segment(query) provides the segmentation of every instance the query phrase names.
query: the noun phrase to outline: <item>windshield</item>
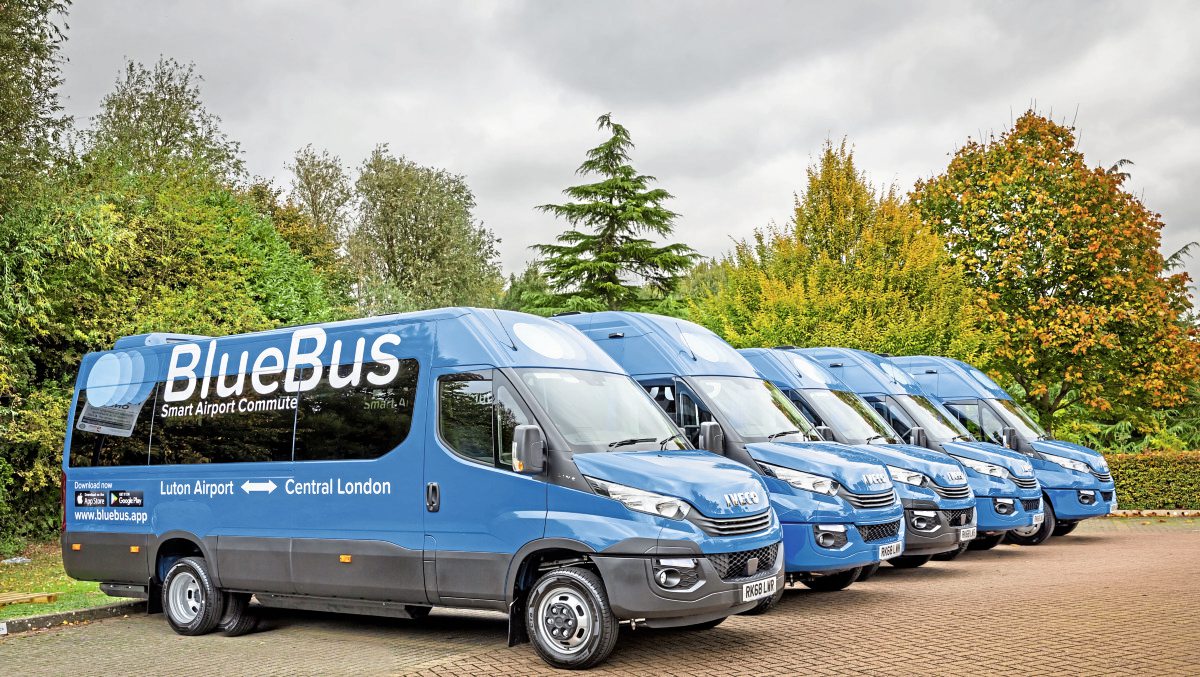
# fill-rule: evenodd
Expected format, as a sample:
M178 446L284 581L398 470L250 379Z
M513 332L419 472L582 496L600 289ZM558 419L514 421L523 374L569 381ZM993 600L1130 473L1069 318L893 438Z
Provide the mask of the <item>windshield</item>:
M1018 435L1027 440L1037 440L1046 438L1046 432L1029 415L1012 400L1002 399L990 400L996 407L1007 425L1017 430Z
M959 439L972 440L971 435L961 423L951 415L947 415L942 408L924 396L918 395L898 395L894 398L903 404L904 408L909 415L915 419L917 425L924 429L931 440L950 440Z
M819 389L807 389L800 391L810 407L816 411L823 423L843 438L856 443L884 442L889 444L898 442L896 433L870 406L857 395L850 392Z
M770 439L783 442L813 440L818 438L812 426L780 390L768 381L746 377L695 377L691 380L712 411L722 417L738 436L747 442L764 441Z
M665 449L682 449L688 446L677 429L661 410L631 378L625 375L578 370L538 369L515 369L516 373L537 402L551 418L550 422L569 444L573 452L622 451L641 449L656 449L665 442Z

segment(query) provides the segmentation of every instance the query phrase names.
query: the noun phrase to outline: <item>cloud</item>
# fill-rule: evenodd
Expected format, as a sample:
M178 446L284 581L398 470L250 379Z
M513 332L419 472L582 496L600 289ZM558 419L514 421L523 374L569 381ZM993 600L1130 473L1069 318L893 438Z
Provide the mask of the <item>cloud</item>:
M478 197L478 216L501 236L503 265L514 272L531 256L528 245L551 240L564 226L532 207L559 199L587 149L601 141L593 120L608 110L634 133L636 166L674 194L679 236L708 255L717 255L758 226L786 220L807 166L825 138L849 138L861 165L876 182L910 186L914 180L938 173L966 137L1001 131L1030 104L1078 125L1089 162L1107 166L1124 157L1135 161L1130 187L1165 218L1164 251L1200 238L1200 207L1188 196L1200 179L1200 57L1191 32L1200 22L1200 6L1183 3L801 3L785 2L453 3L431 2L326 4L309 0L248 3L224 0L204 3L79 2L71 9L65 92L69 112L85 119L93 113L127 57L149 62L163 55L197 63L210 107L245 150L249 170L287 184L284 162L306 143L329 149L354 166L380 141L414 160L465 174Z

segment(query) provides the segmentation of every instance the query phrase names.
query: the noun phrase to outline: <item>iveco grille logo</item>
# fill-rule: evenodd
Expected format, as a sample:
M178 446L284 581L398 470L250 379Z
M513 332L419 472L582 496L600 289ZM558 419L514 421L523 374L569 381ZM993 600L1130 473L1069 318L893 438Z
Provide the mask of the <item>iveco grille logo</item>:
M754 505L759 503L760 499L758 493L753 491L745 492L729 493L725 494L725 499L728 507Z
M965 475L959 471L949 471L946 476L948 481L960 483L965 483L966 481Z
M881 484L885 485L889 483L888 477L882 473L869 473L864 475L863 476L863 480L870 485Z

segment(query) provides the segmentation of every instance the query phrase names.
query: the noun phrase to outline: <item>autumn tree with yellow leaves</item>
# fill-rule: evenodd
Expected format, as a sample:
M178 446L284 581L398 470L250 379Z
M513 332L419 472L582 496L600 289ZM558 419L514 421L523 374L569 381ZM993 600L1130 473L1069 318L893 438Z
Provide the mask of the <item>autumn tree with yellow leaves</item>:
M1178 406L1187 400L1190 386L1200 377L1200 345L1195 327L1185 320L1192 307L1186 273L1174 271L1159 249L1162 220L1124 187L1128 177L1120 168L1088 167L1072 129L1031 111L1021 116L1010 131L986 141L968 141L954 156L945 173L917 184L910 198L926 222L943 236L949 251L982 296L985 328L998 337L992 368L1019 384L1044 427L1051 428L1055 414L1078 403L1116 418L1137 418L1152 409Z

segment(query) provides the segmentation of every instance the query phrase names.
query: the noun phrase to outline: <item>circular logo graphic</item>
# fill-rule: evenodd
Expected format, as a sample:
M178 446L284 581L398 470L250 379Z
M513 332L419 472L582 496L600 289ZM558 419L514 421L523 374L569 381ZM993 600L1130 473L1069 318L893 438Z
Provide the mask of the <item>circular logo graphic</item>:
M108 407L128 404L132 402L144 400L154 383L146 383L147 365L141 353L129 351L107 352L95 362L88 374L85 385L87 403L93 407Z
M529 348L541 355L550 359L574 359L578 357L577 352L571 341L565 333L556 331L550 328L529 323L519 322L512 325L513 332L519 340Z

